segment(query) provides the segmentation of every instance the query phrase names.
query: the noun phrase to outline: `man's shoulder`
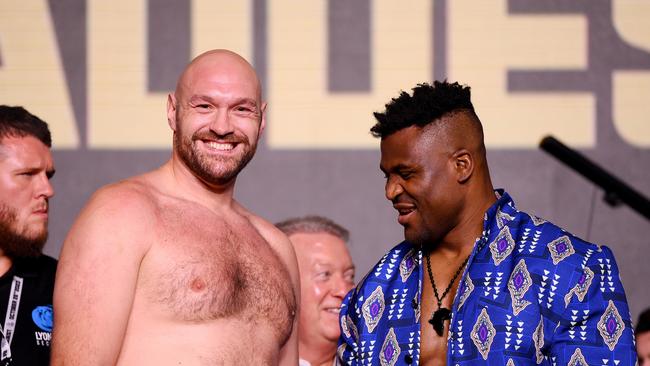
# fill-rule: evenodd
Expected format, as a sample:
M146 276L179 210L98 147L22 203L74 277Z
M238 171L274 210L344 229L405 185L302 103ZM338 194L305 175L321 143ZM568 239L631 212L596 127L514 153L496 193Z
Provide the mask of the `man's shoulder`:
M544 258L556 265L561 264L575 267L582 266L596 253L606 252L602 255L611 256L611 251L606 247L589 242L573 234L562 227L550 221L522 211L517 211L508 225L513 236L513 240L518 246L515 256L527 256L532 255L538 259Z
M152 193L150 188L137 180L130 179L102 187L92 195L80 213L70 231L63 246L64 250L74 242L76 247L88 249L110 246L117 243L141 243L136 247L148 248L150 241L142 239L151 237L152 233L157 233L160 226L160 205Z
M408 256L415 254L418 250L410 243L406 241L402 241L387 251L377 263L375 266L375 268L379 266L384 262L391 259L394 260L401 260Z
M126 179L103 186L96 191L91 198L95 200L106 200L110 202L119 202L125 204L132 202L143 203L153 201L157 195L154 187L150 182L150 181L139 176Z
M90 198L87 203L85 212L90 212L96 217L100 217L103 219L124 219L128 220L141 219L145 216L155 211L158 207L158 196L151 185L141 179L136 178L132 178L104 186L97 190Z
M242 205L235 201L235 211L249 222L266 241L273 245L283 245L281 246L290 245L290 242L286 235L269 221L243 207Z
M375 291L377 287L386 288L390 287L395 283L403 284L407 282L418 265L420 260L417 249L410 243L403 241L392 248L382 256L379 260L358 283L355 293L360 294L364 293L366 290L371 291Z

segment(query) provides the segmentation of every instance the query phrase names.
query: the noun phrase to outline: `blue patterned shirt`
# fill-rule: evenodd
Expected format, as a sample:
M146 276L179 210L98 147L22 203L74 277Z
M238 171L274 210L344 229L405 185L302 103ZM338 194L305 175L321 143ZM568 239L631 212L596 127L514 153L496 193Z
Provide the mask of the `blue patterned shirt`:
M477 240L455 296L449 330L447 361L449 365L572 365L635 365L636 359L629 310L616 263L610 249L585 242L556 226L535 216L518 211L508 194L499 191L500 199L486 212L482 237ZM422 282L422 251L404 241L389 251L344 300L340 314L341 330L338 353L343 365L406 365L419 363L420 341L420 297Z

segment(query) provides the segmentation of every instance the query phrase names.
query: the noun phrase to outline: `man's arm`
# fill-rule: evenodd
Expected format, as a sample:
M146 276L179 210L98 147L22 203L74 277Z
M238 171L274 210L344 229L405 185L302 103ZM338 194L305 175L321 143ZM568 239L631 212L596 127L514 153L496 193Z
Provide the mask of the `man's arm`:
M298 350L298 327L300 296L300 286L297 261L293 248L286 238L287 253L283 256L290 275L295 296L296 306L291 335L281 350L279 365L294 366L297 364L299 355Z
M296 310L293 322L292 332L288 340L281 349L279 365L288 366L293 366L297 365L299 353L298 352L298 327L300 296L300 283L298 266L295 252L288 238L278 230L278 237L276 243L278 243L278 250L279 254L286 266L290 276L295 297L296 305Z
M133 191L118 186L103 189L94 195L77 219L64 243L57 271L54 294L54 324L51 365L114 365L118 360L134 296L140 263L146 251L148 243L145 227L152 218L147 216L148 208L144 199Z
M259 218L248 216L257 228L262 236L268 241L285 265L289 274L295 296L296 312L294 317L291 335L280 351L280 356L279 365L285 366L294 366L298 364L298 327L300 296L300 279L296 255L292 245L287 236L271 224Z
M602 246L602 250L593 254L581 273L577 273L571 281L572 290L564 297L567 307L555 330L549 329L551 336L550 355L558 365L571 364L598 364L635 365L637 360L633 340L633 332L629 310L623 287L619 277L619 272L611 250Z

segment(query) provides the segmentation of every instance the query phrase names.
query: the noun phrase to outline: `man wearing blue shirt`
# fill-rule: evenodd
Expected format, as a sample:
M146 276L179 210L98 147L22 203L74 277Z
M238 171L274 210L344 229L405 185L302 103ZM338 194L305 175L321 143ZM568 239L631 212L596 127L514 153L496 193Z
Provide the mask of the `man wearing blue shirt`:
M404 228L405 241L389 251L345 299L340 315L342 331L338 356L344 364L355 365L543 365L634 365L636 359L628 307L614 258L609 249L585 242L547 221L517 210L511 197L502 190L493 190L486 159L482 126L471 102L469 88L455 83L435 82L416 86L411 94L404 92L387 104L385 113L375 113L377 123L370 131L381 140L381 169L386 175L385 193L398 213L398 221Z

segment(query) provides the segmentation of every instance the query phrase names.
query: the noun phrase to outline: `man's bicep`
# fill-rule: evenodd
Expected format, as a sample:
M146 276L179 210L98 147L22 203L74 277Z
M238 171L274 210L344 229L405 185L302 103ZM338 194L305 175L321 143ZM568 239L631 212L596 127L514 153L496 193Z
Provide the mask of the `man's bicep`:
M298 266L296 256L293 247L286 236L282 233L276 232L271 239L273 245L281 256L282 260L286 267L289 275L294 295L295 306L295 310L293 322L292 332L288 340L280 351L280 365L296 365L298 361L298 327L300 296L300 280Z
M280 351L280 356L279 365L284 366L293 366L297 365L298 361L298 334L297 317L293 325L292 332L288 340L283 346Z
M58 265L54 296L54 308L55 318L52 353L53 364L65 361L66 364L114 364L117 359L124 335L135 291L141 257L134 242L129 242L129 227L114 226L125 223L108 217L103 217L101 211L96 213L87 209L79 218L64 244Z

